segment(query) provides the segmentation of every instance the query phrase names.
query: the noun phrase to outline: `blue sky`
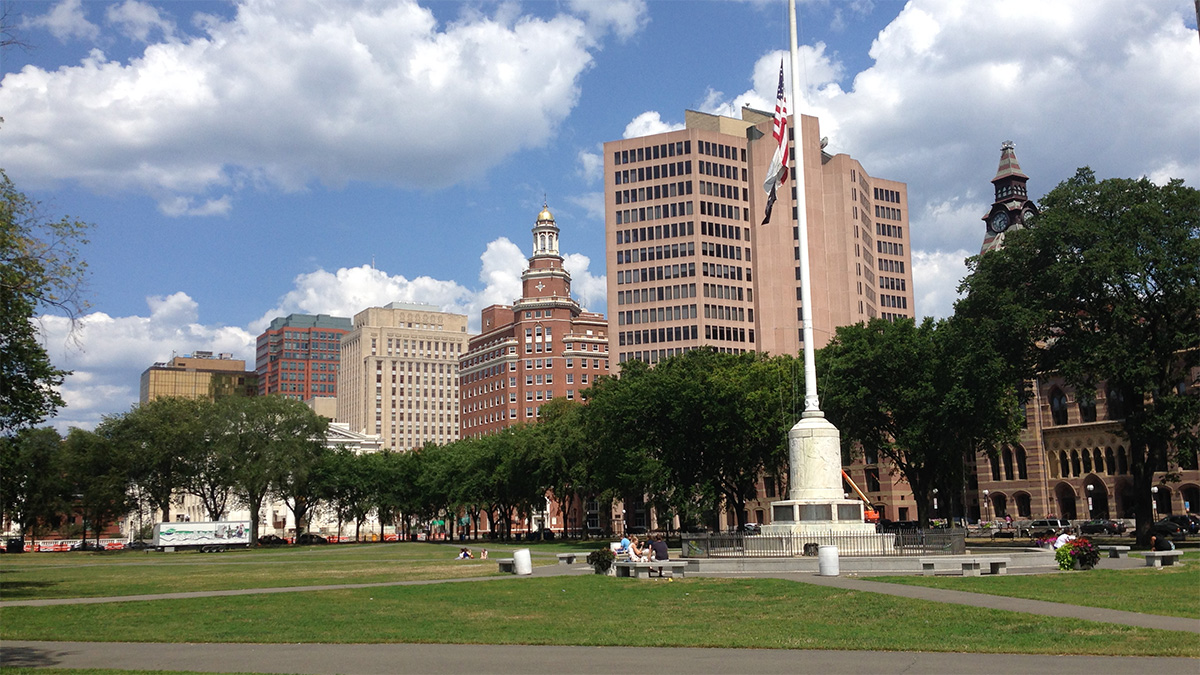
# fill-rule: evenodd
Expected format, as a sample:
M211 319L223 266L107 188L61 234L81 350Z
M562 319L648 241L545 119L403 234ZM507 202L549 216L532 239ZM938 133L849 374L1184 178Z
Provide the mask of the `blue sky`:
M76 371L63 388L69 405L54 423L88 427L136 402L138 375L151 363L205 348L253 360L252 340L271 318L293 312L343 314L395 300L430 302L477 319L480 307L516 298L533 220L545 195L558 220L576 291L587 308L604 312L601 145L605 141L678 127L687 108L732 115L741 103L771 108L779 61L787 44L786 3L758 1L417 2L406 0L315 2L143 2L136 0L12 2L10 21L31 50L6 49L0 83L0 167L51 212L94 222L88 247L90 308L70 341L65 320L49 315L41 321L56 364ZM965 258L978 250L1001 141L1013 139L1036 198L1086 164L1100 175L1200 180L1200 50L1193 2L914 0L910 3L818 0L800 3L804 90L799 109L819 116L832 151L853 154L873 175L908 182L918 314L949 315Z

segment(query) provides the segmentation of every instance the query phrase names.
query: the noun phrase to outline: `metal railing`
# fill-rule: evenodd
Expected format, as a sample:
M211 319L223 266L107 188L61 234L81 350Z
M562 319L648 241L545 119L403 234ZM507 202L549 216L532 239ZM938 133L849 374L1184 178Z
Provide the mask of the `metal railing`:
M780 535L730 533L706 534L683 534L682 539L683 556L691 558L786 557L817 556L820 545L836 545L841 556L919 556L964 554L966 529L956 529L905 530L875 534L842 534L828 533Z

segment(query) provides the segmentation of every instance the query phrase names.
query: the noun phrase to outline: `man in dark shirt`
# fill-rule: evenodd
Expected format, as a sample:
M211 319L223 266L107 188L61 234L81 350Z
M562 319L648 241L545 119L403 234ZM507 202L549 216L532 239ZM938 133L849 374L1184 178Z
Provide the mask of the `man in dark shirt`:
M658 533L654 537L650 544L653 559L659 561L665 561L669 559L669 554L667 545L663 540L662 534ZM663 568L658 568L660 578L663 574Z

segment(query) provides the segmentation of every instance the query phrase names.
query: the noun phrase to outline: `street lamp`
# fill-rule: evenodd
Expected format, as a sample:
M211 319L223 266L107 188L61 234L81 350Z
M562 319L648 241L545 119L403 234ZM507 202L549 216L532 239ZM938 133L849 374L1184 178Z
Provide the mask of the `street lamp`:
M985 514L987 514L986 520L990 521L990 503L988 495L989 495L989 490L985 489L983 491L985 510Z
M1157 494L1159 490L1158 486L1151 486L1152 500L1152 506L1153 520L1156 521L1158 520L1157 515Z
M1093 501L1092 494L1096 486L1090 484L1086 486L1088 506L1089 519L1094 519L1093 506Z

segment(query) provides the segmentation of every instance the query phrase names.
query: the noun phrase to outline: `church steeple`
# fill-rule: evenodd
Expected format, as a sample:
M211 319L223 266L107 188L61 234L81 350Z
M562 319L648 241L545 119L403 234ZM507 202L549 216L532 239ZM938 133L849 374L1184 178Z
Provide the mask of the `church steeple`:
M1029 178L1021 169L1015 153L1015 144L1011 141L1003 141L1001 151L1001 156L997 173L991 181L994 187L994 203L986 215L982 218L985 224L985 236L980 253L999 248L1002 244L1004 236L1007 231L1020 228L1029 223L1037 213L1037 208L1033 201L1028 199L1026 184Z

